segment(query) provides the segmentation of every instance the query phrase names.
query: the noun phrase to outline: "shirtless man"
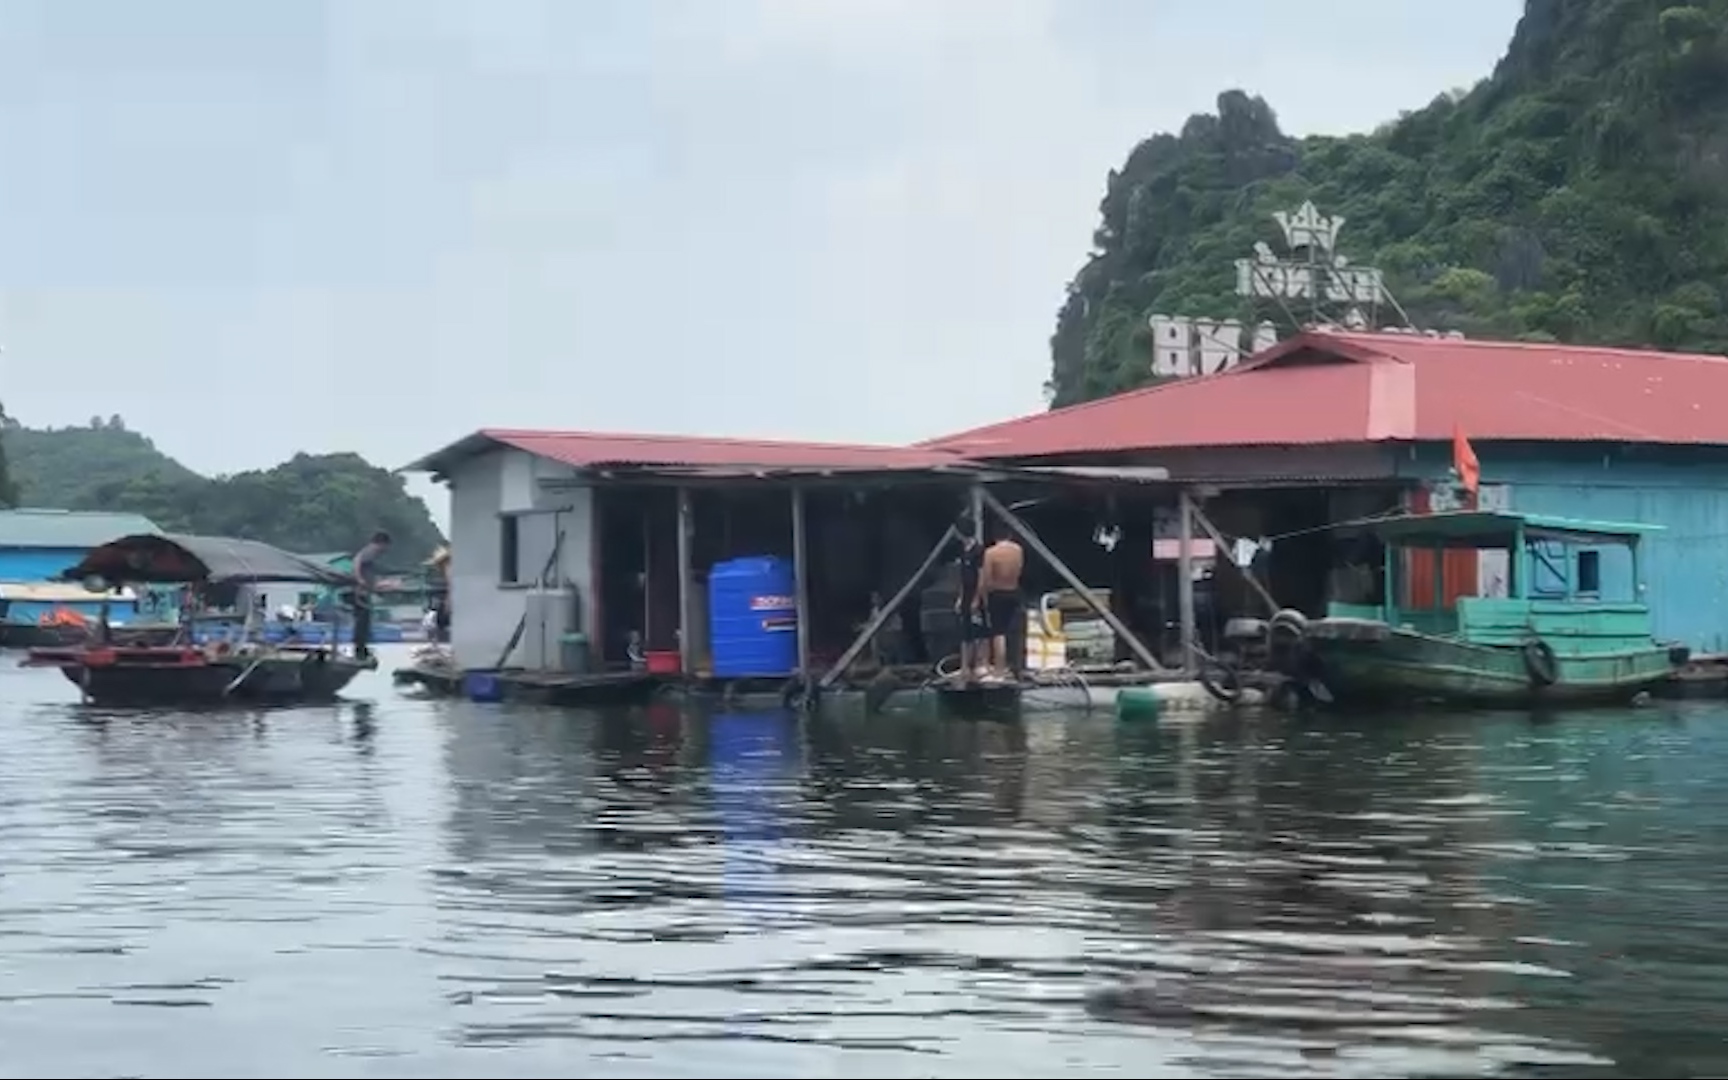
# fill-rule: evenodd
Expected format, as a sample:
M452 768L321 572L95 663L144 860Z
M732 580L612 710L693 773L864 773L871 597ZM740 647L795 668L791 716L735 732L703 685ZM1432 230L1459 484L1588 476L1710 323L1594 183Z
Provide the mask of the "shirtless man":
M991 634L991 673L998 678L1007 678L1010 674L1007 651L1007 636L1016 619L1024 619L1020 582L1024 561L1024 554L1020 543L999 533L984 551L980 579L980 589Z

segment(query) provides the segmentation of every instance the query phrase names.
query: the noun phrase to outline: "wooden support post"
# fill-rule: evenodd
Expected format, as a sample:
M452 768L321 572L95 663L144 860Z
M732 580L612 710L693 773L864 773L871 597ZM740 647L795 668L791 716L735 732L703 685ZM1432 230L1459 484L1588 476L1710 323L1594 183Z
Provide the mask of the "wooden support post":
M1178 491L1178 529L1179 551L1177 564L1179 613L1182 671L1191 677L1198 671L1197 634L1194 589L1192 547L1194 542L1192 501L1186 489Z
M1200 527L1218 547L1221 557L1235 567L1235 560L1229 555L1231 545L1222 534L1197 506L1190 502L1191 520ZM1238 571L1266 605L1269 614L1275 613L1282 608L1266 587L1254 574L1251 567L1236 567Z
M1123 639L1140 662L1152 672L1165 673L1169 671L1143 642L1058 558L1028 526L990 493L980 487L978 491L982 502L1006 524L1026 546L1043 559L1119 637Z
M810 669L810 639L809 576L805 492L802 486L794 485L791 494L792 533L795 583L796 626L798 669L800 677L808 680Z
M679 624L678 641L681 669L686 676L693 674L696 662L693 631L694 579L692 543L693 539L693 513L689 488L679 487L676 492L677 502L677 531L676 538L678 570Z
M982 545L984 537L984 525L983 520L984 514L983 489L981 484L974 484L971 489L970 500L973 539L977 544Z
M818 685L824 689L830 687L851 665L875 637L887 620L892 617L906 601L940 558L949 544L958 534L951 524L928 554L921 565L888 602L875 612L859 634L821 679Z

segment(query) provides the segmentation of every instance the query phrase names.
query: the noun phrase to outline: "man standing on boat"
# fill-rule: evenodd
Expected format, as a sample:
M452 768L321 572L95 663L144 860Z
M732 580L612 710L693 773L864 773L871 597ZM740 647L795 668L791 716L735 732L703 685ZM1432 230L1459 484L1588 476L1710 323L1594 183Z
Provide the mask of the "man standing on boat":
M992 542L984 549L979 586L990 635L990 661L992 677L1006 679L1015 674L1009 663L1008 642L1016 621L1024 622L1025 616L1020 590L1024 559L1023 549L1018 542L1002 533L1000 524L991 523Z
M983 544L978 540L971 514L963 514L954 526L960 537L960 553L958 559L958 587L955 610L961 621L960 674L965 682L988 675L989 628L979 587L984 553Z
M353 656L362 661L371 657L370 644L372 626L374 591L378 573L377 564L392 543L389 533L381 530L373 534L370 541L354 555L352 562L353 574L356 583L353 593L354 625L353 630Z

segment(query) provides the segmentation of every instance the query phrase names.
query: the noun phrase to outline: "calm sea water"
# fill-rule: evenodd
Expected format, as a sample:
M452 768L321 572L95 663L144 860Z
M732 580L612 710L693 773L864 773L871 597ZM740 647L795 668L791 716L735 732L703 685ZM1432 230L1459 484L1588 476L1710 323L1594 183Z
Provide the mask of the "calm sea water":
M804 722L779 714L688 715L671 708L599 715L413 700L377 676L340 707L254 714L137 716L85 710L57 674L16 671L0 659L0 1075L8 1077L389 1077L1728 1076L1728 708L1704 705L1556 717L1456 716L1357 722L1226 719L1193 726L1121 726L1106 714L1044 715L1017 727L899 716Z

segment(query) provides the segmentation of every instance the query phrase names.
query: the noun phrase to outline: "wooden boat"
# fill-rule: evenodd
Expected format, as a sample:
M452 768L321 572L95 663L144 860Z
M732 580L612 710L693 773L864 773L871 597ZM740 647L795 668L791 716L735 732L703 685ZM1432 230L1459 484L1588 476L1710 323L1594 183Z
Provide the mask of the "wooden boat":
M296 647L246 639L199 644L193 640L190 612L185 612L175 641L157 644L128 642L113 628L96 624L83 644L31 649L22 666L56 667L95 704L118 706L203 705L246 702L295 703L333 700L359 673L376 668L375 658L358 659L330 645ZM286 582L334 586L353 582L338 570L256 541L183 535L140 534L121 538L94 549L64 576L95 591L123 584L188 584L207 592L249 584Z
M1305 624L1305 639L1320 697L1343 703L1375 704L1426 699L1494 705L1607 702L1628 699L1671 678L1688 658L1688 649L1654 639L1650 609L1641 599L1639 539L1659 526L1584 521L1538 515L1470 510L1352 523L1386 544L1384 602L1378 605L1330 604L1327 617ZM1448 600L1444 577L1447 551L1506 551L1507 582L1504 596L1461 596ZM1413 566L1432 578L1431 586L1408 590ZM1425 558L1410 558L1411 552L1430 552Z

